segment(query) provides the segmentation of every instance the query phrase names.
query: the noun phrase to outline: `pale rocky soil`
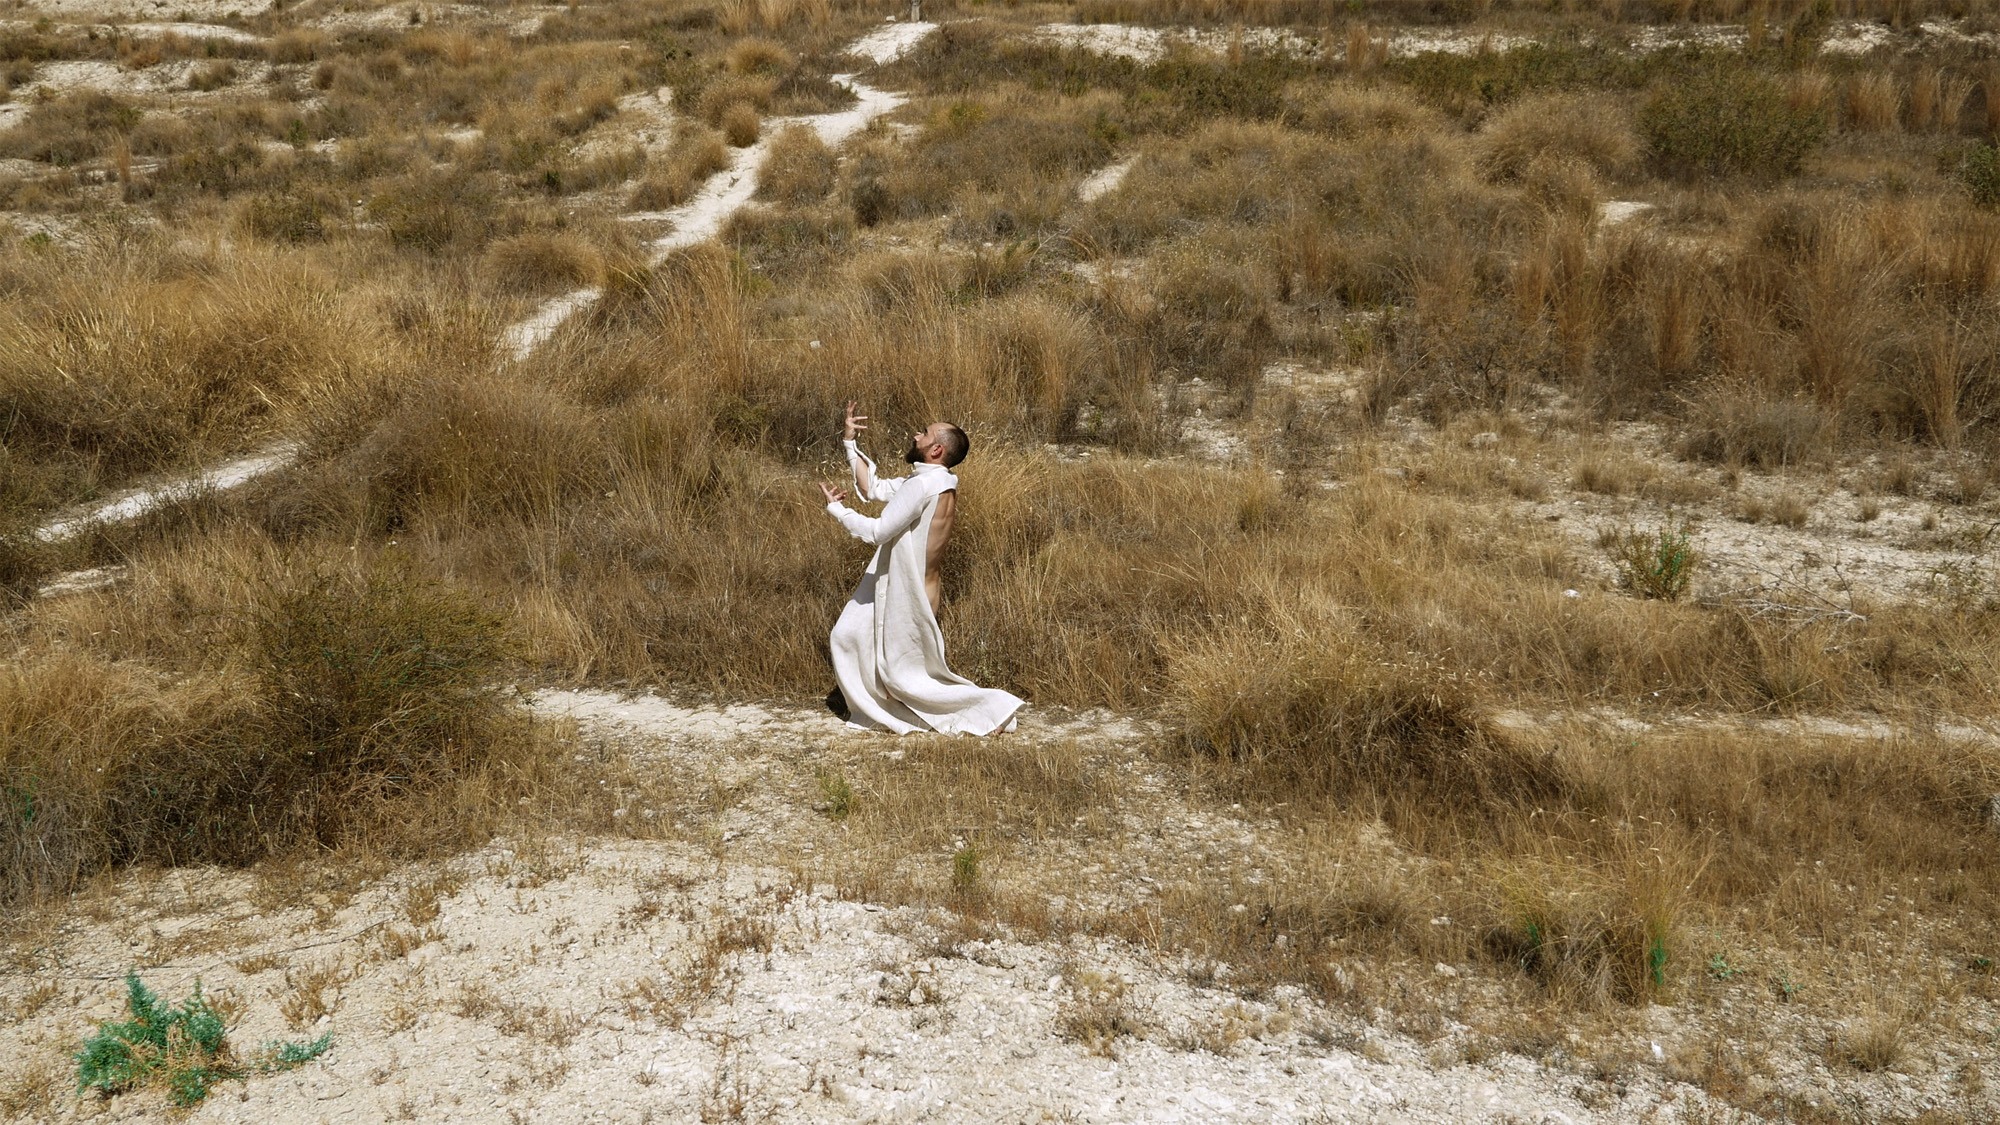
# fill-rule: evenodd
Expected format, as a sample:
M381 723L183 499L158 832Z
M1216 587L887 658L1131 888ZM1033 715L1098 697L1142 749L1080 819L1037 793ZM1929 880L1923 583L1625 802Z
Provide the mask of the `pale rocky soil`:
M580 722L589 754L624 757L663 784L621 806L631 838L527 838L357 881L334 871L140 871L85 896L14 947L0 972L1 1103L23 1107L15 1121L159 1120L164 1096L154 1088L111 1099L70 1095L67 1056L94 1022L120 1014L120 974L136 965L153 987L179 997L198 979L229 1008L239 1046L334 1033L333 1051L293 1072L221 1086L189 1121L487 1121L1448 1122L1717 1121L1703 1095L1669 1078L1670 1063L1707 1048L1716 1031L1666 1006L1630 1014L1615 1034L1579 1022L1543 1061L1477 1049L1480 1031L1447 1014L1418 1038L1382 1008L1324 1006L1289 988L1235 990L1227 970L1091 936L1027 941L1000 924L843 898L837 881L865 861L863 831L819 812L818 770L845 769L863 802L880 798L909 742L852 733L821 712L766 706L681 706L655 697L546 691L529 700L538 711ZM1084 743L1107 800L1102 822L1056 839L987 841L991 878L1002 885L1037 871L1052 911L1102 911L1157 895L1196 868L1232 867L1249 886L1273 873L1269 821L1255 812L1194 802L1174 770L1142 752L1145 724L1091 714L1032 717L1012 745L1026 755ZM1902 1073L1833 1079L1809 1054L1777 1063L1778 1082L1889 1118L1978 1106L1956 1081L1962 1048L1916 1049ZM1118 1011L1134 1030L1096 1054L1075 1033L1101 1012ZM1442 996L1493 990L1470 970L1438 965L1426 990ZM950 848L903 856L903 867L949 869ZM1348 843L1353 854L1396 846L1364 831ZM1762 1024L1765 1049L1805 1031Z

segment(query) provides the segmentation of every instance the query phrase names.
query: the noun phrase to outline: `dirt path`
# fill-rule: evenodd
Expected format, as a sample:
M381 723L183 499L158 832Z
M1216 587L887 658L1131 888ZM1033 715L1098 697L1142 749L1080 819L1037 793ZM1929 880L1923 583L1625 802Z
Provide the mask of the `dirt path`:
M130 521L166 505L184 502L206 493L232 490L290 466L298 455L293 447L283 444L249 456L120 493L114 497L79 510L75 510L40 525L34 531L35 538L49 544L69 539L97 525Z
M756 195L760 171L773 136L792 125L810 126L828 146L837 148L877 118L894 110L906 101L902 95L873 88L852 74L838 74L830 80L855 94L856 104L837 113L773 119L764 123L761 139L751 146L732 152L730 166L710 177L685 204L665 211L632 213L622 216L625 220L669 223L669 231L649 245L656 263L674 252L712 239ZM603 292L598 287L583 287L550 299L503 334L503 349L516 360L525 359L550 338L571 316L592 306ZM893 23L863 35L846 52L881 65L899 58L938 26L931 23Z

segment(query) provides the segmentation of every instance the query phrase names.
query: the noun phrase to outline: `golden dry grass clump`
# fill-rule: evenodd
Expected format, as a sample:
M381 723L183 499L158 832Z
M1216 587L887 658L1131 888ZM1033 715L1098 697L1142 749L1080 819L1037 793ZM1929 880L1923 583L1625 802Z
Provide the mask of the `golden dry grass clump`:
M773 137L760 170L758 197L792 205L809 204L825 197L834 187L838 171L837 157L812 128L806 125L791 125Z
M729 167L732 159L724 135L709 129L685 125L677 135L674 147L663 165L649 166L648 173L634 189L627 202L635 210L661 210L685 203L708 177Z
M1639 145L1631 125L1617 105L1597 97L1565 95L1525 97L1502 110L1483 126L1478 167L1490 178L1503 181L1523 179L1537 162L1570 161L1581 163L1600 176L1616 179L1631 170L1639 154Z
M0 401L7 403L9 452L59 463L85 459L68 491L136 473L208 459L266 437L295 418L287 416L296 403L343 383L366 353L358 302L326 272L298 259L252 252L231 259L226 268L209 252L145 243L94 247L66 263L69 268L16 276L21 283L0 315ZM70 497L41 496L44 504Z
M550 234L530 234L497 241L486 251L481 267L496 288L508 291L533 293L596 283L602 275L603 261L595 248L575 237Z

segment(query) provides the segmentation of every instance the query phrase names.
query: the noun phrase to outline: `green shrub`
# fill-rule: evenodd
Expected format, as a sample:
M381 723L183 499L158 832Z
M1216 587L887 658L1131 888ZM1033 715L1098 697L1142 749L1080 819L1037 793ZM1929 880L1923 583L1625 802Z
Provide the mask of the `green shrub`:
M120 1093L151 1082L163 1083L173 1104L187 1108L201 1102L217 1082L289 1069L321 1055L331 1047L331 1032L309 1043L269 1043L247 1062L235 1060L226 1041L227 1029L221 1012L203 995L198 980L191 996L178 1007L163 1002L132 972L126 978L128 1021L104 1021L76 1054L79 1092L93 1089L105 1094Z
M1606 549L1618 573L1621 585L1649 599L1677 600L1687 592L1697 558L1691 544L1691 525L1683 520L1663 527L1652 534L1630 531L1607 538Z
M1962 157L1956 169L1956 178L1977 206L1988 208L2000 207L2000 149L1990 143L1983 142L1973 145Z
M1661 174L1675 177L1740 176L1769 180L1797 174L1806 156L1819 146L1828 128L1824 114L1818 110L1792 105L1775 79L1758 72L1739 68L1711 67L1684 74L1658 88L1642 108L1638 123L1652 163Z
M28 535L0 535L0 610L10 608L27 600L47 576L49 569L48 550Z
M280 587L255 619L248 652L262 706L261 754L239 768L230 804L280 818L288 835L330 844L381 800L437 783L471 767L487 748L504 705L486 686L504 657L500 621L465 595L391 563L358 575L320 571Z
M1648 56L1632 55L1604 45L1590 47L1534 43L1509 50L1463 54L1440 51L1423 52L1389 62L1388 73L1427 100L1455 111L1478 105L1500 105L1535 91L1593 88L1630 89L1642 84L1655 71L1673 62L1668 51Z

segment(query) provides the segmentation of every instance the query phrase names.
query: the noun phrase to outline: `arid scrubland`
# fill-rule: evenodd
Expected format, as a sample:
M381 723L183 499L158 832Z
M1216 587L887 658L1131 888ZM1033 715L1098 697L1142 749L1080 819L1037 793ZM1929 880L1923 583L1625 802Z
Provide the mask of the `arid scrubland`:
M938 29L880 67L842 49L906 5L845 0L616 0L545 9L312 3L240 17L210 36L30 17L4 26L0 279L0 881L23 971L69 897L136 865L252 865L272 887L314 887L313 863L349 871L343 895L401 863L513 837L703 835L713 795L667 791L566 724L528 716L510 689L609 688L790 707L826 691L825 635L861 561L814 501L845 399L866 403L879 456L937 417L974 433L942 619L956 667L1052 710L1138 724L1143 739L1012 746L826 739L822 774L773 784L838 813L787 866L854 899L942 907L980 933L1106 935L1214 968L1248 999L1287 986L1473 1061L1514 1052L1616 1089L1644 1068L1704 1091L1709 1112L1805 1121L1990 1118L2000 903L2000 573L2000 17L1977 3L1348 4L1183 0L923 5ZM273 447L297 453L284 472L65 538L35 530L120 489ZM1244 857L1177 864L1131 771L1257 839ZM655 257L675 213L748 151L762 158L757 196L709 243ZM1068 1037L1104 1053L1144 1030L1105 981L1073 975ZM796 119L847 108L853 72L909 101L838 147ZM522 359L500 346L508 326L580 287L596 295ZM1037 27L1117 23L1160 33L1114 53ZM639 790L680 819L641 829L618 819ZM1675 1048L1647 1051L1667 1009Z

